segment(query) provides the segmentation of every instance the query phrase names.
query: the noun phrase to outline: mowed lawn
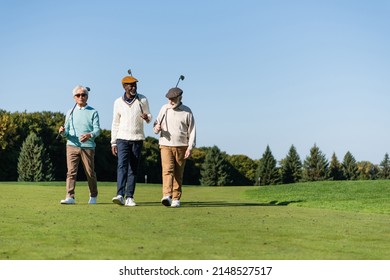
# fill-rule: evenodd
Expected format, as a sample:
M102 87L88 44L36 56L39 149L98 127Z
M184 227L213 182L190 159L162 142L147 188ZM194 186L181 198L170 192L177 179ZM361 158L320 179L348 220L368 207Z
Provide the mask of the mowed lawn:
M181 208L171 208L160 205L161 185L138 184L135 197L138 207L121 207L112 203L111 199L116 193L115 183L99 182L99 196L97 205L88 205L88 190L86 182L78 182L76 190L77 205L62 205L58 202L65 197L65 187L63 182L28 183L0 182L0 260L123 260L312 260L361 260L390 259L390 181L349 181L345 182L322 182L260 187L214 187L184 186Z

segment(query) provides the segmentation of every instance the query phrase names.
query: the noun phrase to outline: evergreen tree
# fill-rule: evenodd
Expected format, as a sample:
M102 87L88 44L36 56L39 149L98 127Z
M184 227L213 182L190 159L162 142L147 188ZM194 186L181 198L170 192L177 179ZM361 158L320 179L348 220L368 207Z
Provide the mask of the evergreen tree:
M307 181L319 181L327 179L328 167L329 164L325 156L315 144L311 149L310 151L310 155L306 157L305 161L304 162L304 179Z
M281 175L282 183L285 184L298 182L301 180L302 176L302 163L300 158L294 145L293 144L290 148L289 152L286 157L286 158L281 161Z
M381 161L380 166L380 178L383 179L389 179L390 177L390 160L389 155L390 154L386 153L383 160Z
M337 158L336 154L334 152L332 155L330 164L329 169L329 179L332 180L344 180L342 168L341 164Z
M37 136L34 132L31 132L22 145L18 161L18 167L17 165L18 175L18 181L31 181L35 182L42 181L54 181L54 176L53 167L48 154L46 151L41 138Z
M270 185L277 184L279 181L279 177L278 170L276 166L277 161L276 160L272 154L270 147L267 145L266 149L261 158L258 170L258 177L260 182L258 183L261 185Z
M200 181L201 185L208 186L224 186L229 184L229 176L228 167L229 165L225 157L221 152L217 146L213 146L206 155L204 163L202 164L201 177Z
M356 161L352 154L349 151L345 154L342 165L343 175L347 180L354 180L358 178L358 166Z

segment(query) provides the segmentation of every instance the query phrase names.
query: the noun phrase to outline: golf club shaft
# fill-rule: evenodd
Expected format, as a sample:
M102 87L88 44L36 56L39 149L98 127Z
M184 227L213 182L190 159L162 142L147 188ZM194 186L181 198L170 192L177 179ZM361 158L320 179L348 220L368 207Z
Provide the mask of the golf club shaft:
M66 128L65 127L67 126L65 126L68 121L73 114L74 110L77 105L77 104L76 102L72 109L70 114L69 115L69 116L62 127ZM61 135L61 133L58 133L57 137L56 138L57 140L60 139Z
M161 119L159 123L160 127L165 117L165 114L164 114Z
M144 113L141 103L141 101L137 93L137 97L139 104L140 109L142 114Z

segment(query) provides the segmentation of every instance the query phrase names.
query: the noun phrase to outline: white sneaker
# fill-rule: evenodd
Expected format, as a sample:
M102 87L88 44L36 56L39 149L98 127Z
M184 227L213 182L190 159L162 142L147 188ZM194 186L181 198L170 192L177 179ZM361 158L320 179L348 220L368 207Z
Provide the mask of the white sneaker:
M180 200L172 200L171 207L180 207Z
M128 197L126 200L125 206L136 206L136 204L133 198Z
M119 195L115 197L112 199L113 204L114 203L120 205L124 205L125 203L123 196Z
M172 200L170 196L165 196L161 199L161 203L165 206L171 206Z
M74 204L76 203L75 198L68 197L65 199L60 201L61 204Z
M97 202L97 197L90 197L89 202L87 203L92 204L96 204Z

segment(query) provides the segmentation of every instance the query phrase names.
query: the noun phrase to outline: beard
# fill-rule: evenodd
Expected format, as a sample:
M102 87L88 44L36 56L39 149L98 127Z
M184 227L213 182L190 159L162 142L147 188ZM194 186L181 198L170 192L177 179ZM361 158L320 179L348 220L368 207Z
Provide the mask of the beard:
M181 105L182 104L181 99L182 98L178 98L175 102L171 101L169 102L170 108L174 109Z

